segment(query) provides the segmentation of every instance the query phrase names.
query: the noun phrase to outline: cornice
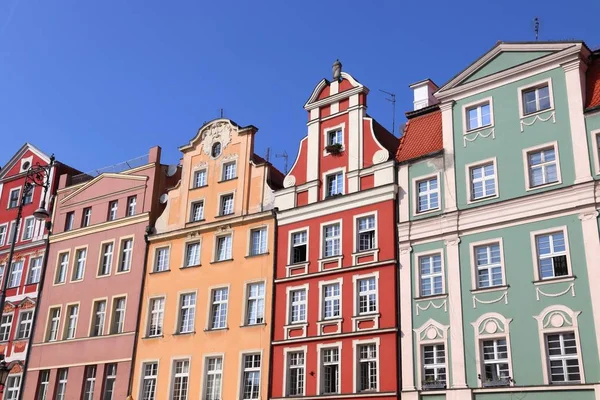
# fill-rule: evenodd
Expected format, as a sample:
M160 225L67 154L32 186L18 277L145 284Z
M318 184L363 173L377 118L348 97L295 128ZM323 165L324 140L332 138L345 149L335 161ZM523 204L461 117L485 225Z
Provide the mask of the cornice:
M309 111L313 109L322 107L342 100L357 94L363 93L368 94L369 90L365 86L360 86L347 90L343 91L333 95L306 105L304 106L305 110Z

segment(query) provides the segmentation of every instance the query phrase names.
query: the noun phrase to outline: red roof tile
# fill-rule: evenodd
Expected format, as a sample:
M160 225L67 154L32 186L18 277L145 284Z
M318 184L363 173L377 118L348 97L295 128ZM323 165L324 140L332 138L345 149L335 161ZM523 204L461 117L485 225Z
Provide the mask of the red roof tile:
M596 56L592 61L588 68L587 75L587 82L586 86L587 98L586 108L594 108L600 106L600 57Z
M409 119L405 127L403 135L400 140L400 145L396 155L397 161L401 162L406 161L424 156L428 154L439 152L443 149L442 124L441 111L437 107L425 114L415 116Z

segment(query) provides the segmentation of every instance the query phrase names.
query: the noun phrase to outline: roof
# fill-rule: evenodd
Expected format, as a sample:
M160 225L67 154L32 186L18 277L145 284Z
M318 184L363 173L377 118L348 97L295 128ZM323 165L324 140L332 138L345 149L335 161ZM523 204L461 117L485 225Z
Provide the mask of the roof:
M405 127L403 135L400 139L400 145L396 154L397 161L402 162L408 161L439 152L443 149L442 122L440 107L436 105L415 112L407 113L408 121Z
M373 126L374 134L376 138L379 142L389 153L392 158L394 154L397 151L399 143L399 139L390 132L373 118Z
M587 71L586 89L587 97L587 101L584 109L592 109L600 107L600 51L596 51L592 59Z
M267 161L263 158L255 153L253 153L251 158L252 162L258 165L266 164L268 168L270 173L268 177L270 186L272 186L272 189L279 189L283 188L283 182L285 177L283 173L282 173L275 167L271 163Z

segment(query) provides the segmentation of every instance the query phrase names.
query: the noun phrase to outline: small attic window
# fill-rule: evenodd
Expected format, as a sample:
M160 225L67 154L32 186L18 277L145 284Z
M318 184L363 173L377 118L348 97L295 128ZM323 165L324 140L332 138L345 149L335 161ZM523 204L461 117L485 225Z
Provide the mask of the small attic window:
M22 170L26 170L30 167L30 163L29 161L25 161L22 165Z
M214 158L216 158L220 156L222 151L222 146L220 142L217 142L213 144L211 152L211 156Z
M32 163L32 156L31 156L21 160L21 165L20 172L24 172L28 170L31 167Z

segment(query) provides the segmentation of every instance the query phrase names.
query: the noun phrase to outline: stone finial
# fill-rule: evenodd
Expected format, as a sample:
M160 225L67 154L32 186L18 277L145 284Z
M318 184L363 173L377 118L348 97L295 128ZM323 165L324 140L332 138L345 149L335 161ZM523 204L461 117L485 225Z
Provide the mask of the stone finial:
M341 79L342 64L337 58L332 67L333 76L333 80L336 81L342 80Z

